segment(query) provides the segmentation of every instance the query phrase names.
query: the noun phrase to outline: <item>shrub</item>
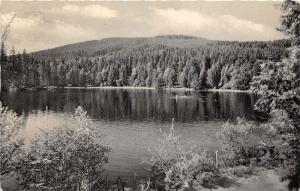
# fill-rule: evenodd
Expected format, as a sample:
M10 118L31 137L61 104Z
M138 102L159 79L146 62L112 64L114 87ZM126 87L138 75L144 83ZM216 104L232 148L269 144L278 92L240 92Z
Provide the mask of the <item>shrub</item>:
M95 142L95 139L100 137L101 135L93 125L91 120L86 113L81 107L77 107L75 114L76 126L72 127L62 126L64 127L44 131L40 134L32 141L27 154L22 160L22 165L19 171L25 190L94 190L99 186L101 186L101 175L103 171L103 165L108 162L108 154L110 149Z
M11 172L17 169L19 160L22 156L23 151L22 147L24 143L23 139L20 135L20 130L22 130L22 127L21 122L22 122L21 118L16 115L13 111L9 111L7 108L2 106L1 101L0 103L0 174L0 183L1 181L2 177L7 175Z
M294 127L292 122L285 111L278 110L271 113L272 118L266 123L260 124L256 124L253 122L246 121L245 119L238 119L236 124L227 122L224 126L223 130L218 134L221 140L222 150L222 158L225 166L233 167L242 165L247 166L253 164L263 166L268 168L272 167L285 167L293 164L295 160L295 149L293 149L293 141L297 141L294 132Z
M24 150L23 151L24 139L20 136L22 129L22 119L17 116L15 112L11 111L6 107L3 107L0 101L0 190L2 190L1 182L5 179L10 175L13 175L13 172L17 170L19 166L19 162L23 154Z
M164 134L162 138L158 140L158 143L152 151L151 149L151 157L149 161L150 167L151 167L150 174L151 186L157 189L163 189L165 186L164 178L165 180L166 173L171 167L180 157L180 156L183 152L179 145L178 136L175 136L174 126L173 122L172 125L168 134Z
M215 163L213 157L211 157L209 153L205 150L201 152L193 150L192 151L184 152L178 160L171 166L166 173L165 181L166 185L166 190L176 190L180 188L187 187L197 187L197 188L201 187L212 188L216 186L216 182L219 177L219 173L217 168L215 167Z
M215 167L215 163L213 157L211 157L207 151L198 152L200 150L193 150L185 151L180 145L179 137L175 135L174 126L173 122L169 132L169 133L164 135L163 138L158 141L159 142L155 148L152 152L152 156L149 162L151 167L150 174L151 187L160 190L179 190L185 187L214 187L217 183L217 181L220 177L218 169Z

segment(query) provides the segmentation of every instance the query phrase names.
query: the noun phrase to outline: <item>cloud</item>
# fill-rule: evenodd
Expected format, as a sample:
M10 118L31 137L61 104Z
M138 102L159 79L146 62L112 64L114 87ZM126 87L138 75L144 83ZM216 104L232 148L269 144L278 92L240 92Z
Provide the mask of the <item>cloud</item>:
M212 18L201 14L195 11L193 11L182 9L177 10L172 8L167 9L163 9L153 8L155 14L159 16L162 20L160 21L165 21L166 24L167 22L169 26L173 28L179 28L186 27L191 30L198 30L206 26L211 25L212 25L214 21L213 22Z
M94 18L116 18L118 15L117 11L113 9L108 8L100 5L96 5L95 4L91 5L82 6L74 5L65 5L60 8L54 8L50 11L53 13L60 14L68 14L73 16L76 15Z
M8 48L13 45L15 45L15 48L20 51L25 48L29 51L33 51L53 47L70 43L82 41L97 37L97 33L90 28L86 27L76 26L58 19L53 20L49 21L41 16L35 16L21 17L23 18L17 16L12 23L8 39L7 46ZM5 14L0 14L0 26L4 26L10 19L14 13L10 12Z
M25 49L31 51L50 48L66 44L114 36L126 36L130 37L143 36L153 36L163 34L183 34L219 40L272 40L276 38L281 38L280 34L276 31L272 25L249 14L239 14L233 11L223 12L215 11L207 12L185 7L178 8L170 7L161 7L155 4L146 4L141 7L126 6L122 6L104 5L92 2L83 4L71 3L47 4L38 6L31 9L29 4L25 6L27 10L21 6L17 8L12 4L10 10L8 4L0 14L0 33L5 25L16 12L17 16L12 25L8 39L9 45L14 44L16 49L20 50Z
M39 19L38 18L30 17L23 19L25 18L21 18L17 17L13 20L12 26L13 26L17 29L21 29L29 27L33 27L37 25L39 23ZM0 16L0 25L3 26L7 25L8 23L12 18L15 14L14 12L8 12L10 13L2 14Z
M233 16L229 15L224 15L220 17L221 24L222 22L224 26L224 27L228 27L228 29L231 29L236 30L240 32L246 31L253 32L251 31L261 33L265 32L262 24L258 24L254 22L237 18Z
M153 19L149 21L149 23L155 32L162 33L177 33L190 34L199 36L203 35L208 38L210 37L214 39L219 36L225 39L231 39L235 37L241 37L238 39L248 40L255 36L262 35L262 39L267 37L268 33L270 29L261 24L252 21L239 18L233 16L228 14L224 15L211 15L203 13L196 11L185 9L180 9L168 8L164 9L156 8L152 7L151 9L153 12Z

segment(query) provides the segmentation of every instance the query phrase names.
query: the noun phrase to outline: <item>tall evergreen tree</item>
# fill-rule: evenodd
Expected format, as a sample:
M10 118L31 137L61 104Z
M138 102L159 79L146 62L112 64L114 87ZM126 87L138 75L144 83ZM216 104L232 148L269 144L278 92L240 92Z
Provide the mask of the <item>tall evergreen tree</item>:
M207 71L210 65L210 58L206 56L203 61L202 64L201 71L199 77L199 83L200 89L204 89L208 87L207 82Z
M96 77L95 82L96 86L97 86L101 85L102 81L102 76L100 71L98 71Z
M87 78L86 73L83 68L82 68L79 73L79 81L81 86L86 86L86 76Z
M187 82L187 69L188 68L184 67L182 72L181 73L179 77L179 79L178 82L179 80L179 85L182 87L188 87Z
M62 87L66 85L66 78L65 69L63 63L64 62L60 62L58 66L57 72L58 76L57 74L58 80L58 86Z
M211 68L208 70L207 75L207 80L209 85L214 88L218 88L220 82L221 76L221 67L219 62L218 62L214 64L213 64Z

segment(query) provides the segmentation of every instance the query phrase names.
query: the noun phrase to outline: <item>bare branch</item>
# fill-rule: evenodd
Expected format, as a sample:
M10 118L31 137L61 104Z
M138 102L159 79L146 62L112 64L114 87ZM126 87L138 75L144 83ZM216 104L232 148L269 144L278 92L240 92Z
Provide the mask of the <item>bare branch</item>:
M1 36L1 41L4 42L6 41L4 40L6 40L9 33L9 31L10 27L16 16L16 14L14 14L8 23L4 28L4 30Z

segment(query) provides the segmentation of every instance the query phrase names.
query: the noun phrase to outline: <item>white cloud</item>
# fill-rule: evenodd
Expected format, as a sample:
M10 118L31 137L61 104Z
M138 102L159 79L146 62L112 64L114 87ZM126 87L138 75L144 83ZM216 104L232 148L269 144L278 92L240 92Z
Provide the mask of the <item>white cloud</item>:
M228 27L228 29L232 29L237 30L240 32L245 31L253 32L257 32L261 33L265 32L262 24L258 24L254 22L237 18L231 15L224 15L220 17L220 21L226 26L223 27Z
M187 28L194 31L194 30L198 30L206 26L211 25L214 23L214 19L213 21L211 17L209 17L201 14L197 12L183 9L177 10L172 8L166 9L162 9L154 8L154 12L163 20L160 21L163 21L173 28Z
M57 19L50 22L44 19L40 16L29 16L24 18L16 17L11 25L10 33L9 34L7 43L8 47L15 45L15 48L20 51L25 48L29 51L33 51L66 44L71 43L87 40L97 37L97 33L90 28L78 26L73 25ZM14 13L10 12L5 14L0 15L0 26L3 26L10 20Z
M80 7L75 5L66 5L62 7L61 10L61 11L66 12L72 12L70 13L80 11Z
M0 13L0 35L3 27L9 21L16 11L17 15L11 27L8 41L10 45L14 44L16 49L21 50L25 47L28 51L32 51L54 47L66 44L88 40L98 39L111 36L153 36L161 34L184 34L198 36L211 39L226 40L270 40L281 37L272 27L272 25L261 24L259 19L253 20L237 16L233 13L204 13L199 10L193 10L186 8L177 9L173 8L149 7L146 5L140 10L124 8L124 10L119 7L112 9L108 7L94 3L84 4L69 3L54 5L48 9L37 8L37 11L19 11L14 8Z
M186 9L182 9L166 8L168 9L151 8L154 14L153 19L148 22L153 29L157 33L177 33L190 34L199 36L203 35L207 37L216 38L217 35L225 39L231 39L238 36L245 40L251 39L253 36L262 35L263 39L267 37L269 29L261 24L248 20L241 19L228 14L226 15L211 15L191 10Z
M23 18L15 17L11 26L12 27L18 30L20 30L24 28L33 27L37 25L40 21L41 20L37 17L33 17ZM3 26L7 25L8 23L12 18L15 14L14 12L8 12L10 13L2 14L0 16L0 25Z
M75 5L65 5L60 8L55 8L51 10L51 12L59 14L69 14L73 16L76 15L89 17L94 18L116 18L118 15L117 11L113 9L108 8L100 5L96 5L94 4L92 5L81 6Z

